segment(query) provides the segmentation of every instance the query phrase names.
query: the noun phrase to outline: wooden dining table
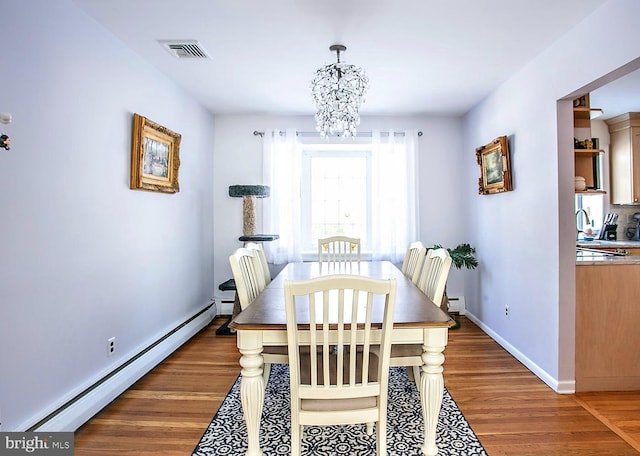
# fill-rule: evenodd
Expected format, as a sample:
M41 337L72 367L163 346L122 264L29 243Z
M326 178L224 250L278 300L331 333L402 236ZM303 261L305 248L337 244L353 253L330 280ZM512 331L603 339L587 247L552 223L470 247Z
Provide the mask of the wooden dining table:
M423 293L390 261L373 261L335 265L329 263L307 262L289 263L282 270L250 305L235 317L229 325L237 331L237 345L241 355L241 401L247 430L248 456L258 456L263 454L259 443L260 423L264 402L263 358L261 354L265 346L287 346L287 338L284 289L284 280L303 280L330 274L352 274L381 279L396 279L397 289L392 344L422 344L422 372L416 386L420 392L424 429L424 440L421 450L424 455L436 455L438 451L435 441L437 421L442 402L444 385L443 374L444 351L448 338L448 329L456 323ZM377 324L383 321L380 313Z

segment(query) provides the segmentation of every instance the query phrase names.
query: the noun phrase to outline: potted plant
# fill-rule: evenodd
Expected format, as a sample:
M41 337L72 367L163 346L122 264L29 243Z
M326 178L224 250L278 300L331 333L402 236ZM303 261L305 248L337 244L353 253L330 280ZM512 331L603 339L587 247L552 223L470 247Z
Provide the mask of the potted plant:
M459 269L465 268L470 269L474 269L478 266L478 262L475 256L475 249L469 243L462 243L453 248L446 248L452 259L452 265ZM446 288L446 284L442 303L442 307L445 312L448 307L448 301ZM459 320L453 318L456 323L451 329L455 329L459 328L460 324ZM442 245L436 244L432 248L436 249L439 248L443 248Z
M478 266L478 262L475 256L475 249L470 244L466 243L462 243L455 247L454 249L448 248L447 249L452 259L452 264L458 269L464 267L468 269L474 269ZM432 247L435 249L443 247L437 244Z

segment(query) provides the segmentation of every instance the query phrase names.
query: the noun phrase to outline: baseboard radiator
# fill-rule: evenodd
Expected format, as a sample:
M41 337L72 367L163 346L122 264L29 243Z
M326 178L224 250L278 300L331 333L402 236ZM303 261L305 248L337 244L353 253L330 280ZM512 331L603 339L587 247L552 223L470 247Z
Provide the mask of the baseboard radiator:
M220 301L221 306L220 304L219 314L222 315L232 315L233 313L234 300L222 299Z
M456 297L452 296L453 297L448 297L448 311L457 313L460 315L466 315L466 302L464 296L460 296Z
M126 390L137 381L212 321L216 314L216 304L214 300L204 308L189 318L95 383L26 430L30 432L73 432Z

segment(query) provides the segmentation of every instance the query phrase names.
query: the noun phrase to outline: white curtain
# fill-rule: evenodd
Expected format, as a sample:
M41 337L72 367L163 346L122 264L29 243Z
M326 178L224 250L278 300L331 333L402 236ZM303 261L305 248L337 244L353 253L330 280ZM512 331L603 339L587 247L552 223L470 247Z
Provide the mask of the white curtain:
M372 203L372 251L374 260L386 259L398 263L402 261L409 243L416 240L419 232L417 211L418 205L418 192L416 174L416 165L418 144L416 131L406 131L404 136L396 135L390 130L388 136L382 137L379 131L373 130L372 135Z
M264 244L265 253L269 261L278 264L302 261L301 248L301 228L300 193L301 163L302 155L295 130L280 131L266 130L264 135L263 156L263 182L270 186L271 196L263 200L263 214L266 232L270 234L277 234L281 237L278 240Z
M406 131L404 136L396 136L393 131L383 137L378 130L372 132L372 149L371 238L372 260L389 260L397 263L402 262L409 243L418 239L418 191L416 177L417 143L417 131ZM263 170L263 182L271 187L271 197L263 200L265 232L280 235L280 240L264 244L268 260L276 264L302 261L301 242L301 171L302 149L294 129L283 132L268 130L264 133Z

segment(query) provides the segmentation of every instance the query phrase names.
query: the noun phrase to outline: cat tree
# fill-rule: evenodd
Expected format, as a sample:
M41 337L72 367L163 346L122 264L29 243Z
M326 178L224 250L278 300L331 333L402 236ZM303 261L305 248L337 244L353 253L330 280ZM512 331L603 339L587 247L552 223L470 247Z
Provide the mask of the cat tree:
M230 197L243 197L243 235L239 237L239 240L246 244L248 242L269 242L278 239L280 235L270 234L256 234L256 198L266 198L270 196L270 187L263 185L231 185L228 191ZM236 293L232 315L227 322L218 329L217 334L234 334L226 325L241 311ZM221 291L236 291L234 279L229 279L218 286Z

